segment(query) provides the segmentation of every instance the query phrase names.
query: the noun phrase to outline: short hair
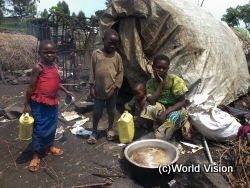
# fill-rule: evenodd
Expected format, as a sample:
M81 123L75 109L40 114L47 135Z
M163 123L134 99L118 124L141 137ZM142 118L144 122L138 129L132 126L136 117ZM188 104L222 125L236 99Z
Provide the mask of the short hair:
M104 34L104 38L105 38L111 35L115 35L115 36L119 37L119 36L116 30L112 29L107 29L109 30L106 30Z
M39 51L45 46L49 44L50 44L56 48L56 46L54 42L50 40L43 40L42 42L41 40L39 47Z
M158 60L163 60L169 63L170 63L170 60L168 56L161 54L162 55L158 55L154 58L153 63L154 66L155 64Z
M144 83L139 83L141 82L137 83L136 83L133 88L133 89L138 88L146 89L146 87Z

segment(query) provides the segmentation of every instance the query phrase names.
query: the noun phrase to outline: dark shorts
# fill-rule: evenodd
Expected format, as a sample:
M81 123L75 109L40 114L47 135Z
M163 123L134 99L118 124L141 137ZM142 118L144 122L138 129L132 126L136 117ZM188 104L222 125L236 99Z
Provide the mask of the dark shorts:
M93 117L99 119L102 117L104 108L106 104L106 106L107 112L109 116L114 116L116 113L116 105L117 97L117 93L115 92L110 98L106 99L96 99L94 104Z

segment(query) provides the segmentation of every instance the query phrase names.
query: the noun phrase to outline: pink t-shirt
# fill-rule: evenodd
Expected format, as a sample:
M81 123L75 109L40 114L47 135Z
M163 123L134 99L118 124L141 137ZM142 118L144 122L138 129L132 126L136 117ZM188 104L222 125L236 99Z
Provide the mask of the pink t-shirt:
M41 63L36 63L41 66L43 70L41 71L37 80L36 87L36 88L32 95L31 96L32 99L40 103L44 103L48 105L57 105L60 97L58 93L59 87L60 79L58 71L58 66L54 62L52 67L49 67Z

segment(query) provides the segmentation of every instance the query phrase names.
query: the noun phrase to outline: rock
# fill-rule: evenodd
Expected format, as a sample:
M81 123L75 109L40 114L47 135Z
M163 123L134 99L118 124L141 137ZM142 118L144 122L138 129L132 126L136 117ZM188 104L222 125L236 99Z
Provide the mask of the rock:
M181 187L185 187L200 188L200 187L207 188L226 188L231 187L223 177L220 173L210 172L206 172L204 166L204 165L209 166L207 159L206 161L200 154L199 158L196 156L192 158L191 158L183 165L188 166L194 165L195 166L200 166L200 171L198 172L186 172L176 173L176 180Z
M0 116L4 116L6 112L4 112L6 111L0 108Z
M19 83L24 84L29 84L30 82L30 78L26 76L22 76L18 78Z
M11 107L5 115L5 118L12 120L15 119L20 118L20 117L22 114L23 108L15 106L13 107Z

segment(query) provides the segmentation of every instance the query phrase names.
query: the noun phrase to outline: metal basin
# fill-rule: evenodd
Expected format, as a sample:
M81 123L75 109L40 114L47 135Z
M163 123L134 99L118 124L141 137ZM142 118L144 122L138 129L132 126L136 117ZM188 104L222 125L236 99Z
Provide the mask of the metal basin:
M147 163L137 163L139 162L132 159L134 159L131 155L131 154L136 156L136 152L141 150L142 149L154 148L161 151L166 153L167 157L166 162L168 163L160 163L163 165L168 165L166 164L174 165L179 158L179 150L172 144L166 141L161 140L157 139L148 139L144 140L136 141L130 144L125 148L124 153L126 160L127 160L129 173L137 182L141 184L145 187L151 187L156 186L167 187L167 183L173 179L175 175L173 172L160 174L159 171L159 165L147 165ZM140 154L137 155L141 155L141 152ZM156 156L154 157L157 157L157 153ZM149 150L144 150L147 151ZM163 161L165 160L160 160Z

